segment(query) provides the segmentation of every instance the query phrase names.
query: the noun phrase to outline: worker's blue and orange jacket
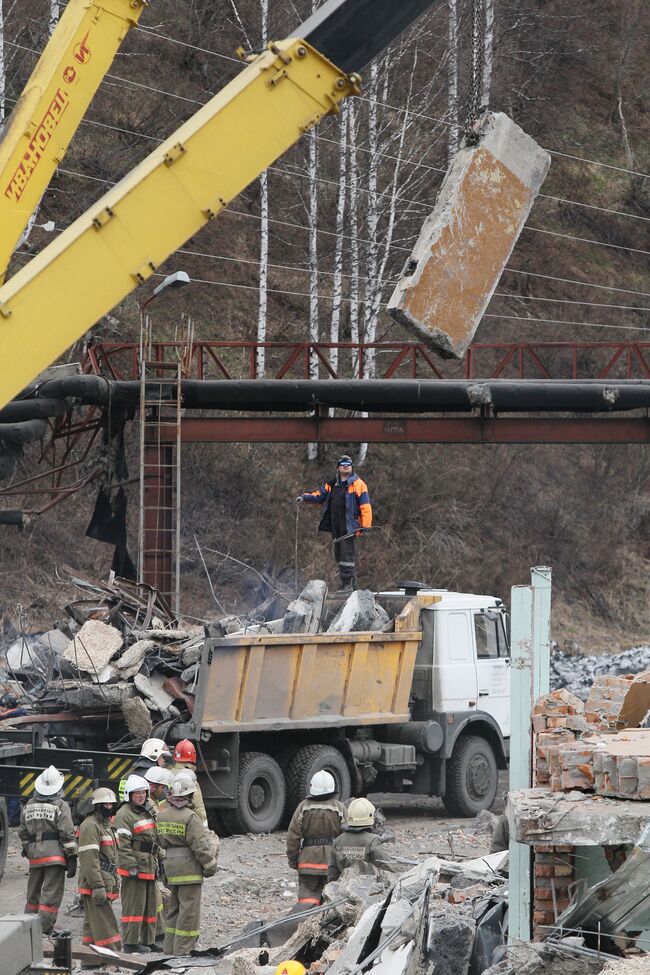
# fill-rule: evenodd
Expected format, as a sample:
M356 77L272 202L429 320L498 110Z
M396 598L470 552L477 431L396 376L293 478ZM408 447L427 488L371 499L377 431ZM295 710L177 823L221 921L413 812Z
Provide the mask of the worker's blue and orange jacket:
M372 508L366 483L357 475L353 473L347 478L346 505L346 532L351 533L366 528L370 528L372 524ZM325 508L318 527L319 531L332 532L332 526L330 505L332 488L337 484L335 479L327 482L314 492L309 492L302 495L303 501L311 503L324 504Z

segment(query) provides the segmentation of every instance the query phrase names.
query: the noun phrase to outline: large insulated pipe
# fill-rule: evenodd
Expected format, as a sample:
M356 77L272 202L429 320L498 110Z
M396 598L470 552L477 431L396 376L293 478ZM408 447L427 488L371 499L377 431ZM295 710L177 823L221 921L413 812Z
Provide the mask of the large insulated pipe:
M185 380L182 385L183 406L187 408L245 412L312 412L319 407L336 407L353 411L399 413L472 412L482 409L491 415L507 412L614 412L650 408L650 380L601 381L525 380L422 380ZM76 376L45 381L40 387L36 395L53 399L72 397L84 404L138 406L141 384L137 381L109 381L95 376ZM170 402L176 397L171 382L168 390Z

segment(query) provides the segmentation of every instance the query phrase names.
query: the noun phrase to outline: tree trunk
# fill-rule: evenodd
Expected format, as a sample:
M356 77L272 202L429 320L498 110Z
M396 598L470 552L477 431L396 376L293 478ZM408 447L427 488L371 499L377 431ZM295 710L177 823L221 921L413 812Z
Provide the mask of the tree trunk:
M346 196L348 129L348 102L343 106L340 130L339 157L339 183L336 213L336 237L334 259L334 270L332 290L333 296L330 329L330 341L337 344L340 339L340 323L342 303L344 241ZM338 349L331 348L329 358L333 370L338 376L339 362Z
M481 105L486 108L489 107L493 65L494 11L494 0L484 0L484 27L483 50L483 63L481 93Z
M261 344L266 342L267 330L268 300L268 267L269 245L269 214L268 175L265 170L260 177L260 259L257 337L258 346L255 359L255 370L256 378L261 379L265 374L265 350ZM260 0L261 26L261 38L262 46L266 46L268 35L268 0Z

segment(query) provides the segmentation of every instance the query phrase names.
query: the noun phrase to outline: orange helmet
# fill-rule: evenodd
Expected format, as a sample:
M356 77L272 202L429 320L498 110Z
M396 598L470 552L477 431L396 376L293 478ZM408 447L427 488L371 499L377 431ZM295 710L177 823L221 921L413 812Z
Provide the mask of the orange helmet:
M174 749L173 757L175 762L189 762L196 765L196 750L194 745L191 741L184 739L177 743Z

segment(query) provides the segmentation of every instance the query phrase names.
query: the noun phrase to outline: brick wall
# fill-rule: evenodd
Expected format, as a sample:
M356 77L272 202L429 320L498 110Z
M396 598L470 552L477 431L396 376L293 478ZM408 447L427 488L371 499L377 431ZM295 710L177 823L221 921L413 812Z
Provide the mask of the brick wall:
M555 923L557 910L557 916L569 905L568 887L574 880L574 847L566 845L535 845L533 849L533 939L537 941L543 940L549 934L549 927Z

